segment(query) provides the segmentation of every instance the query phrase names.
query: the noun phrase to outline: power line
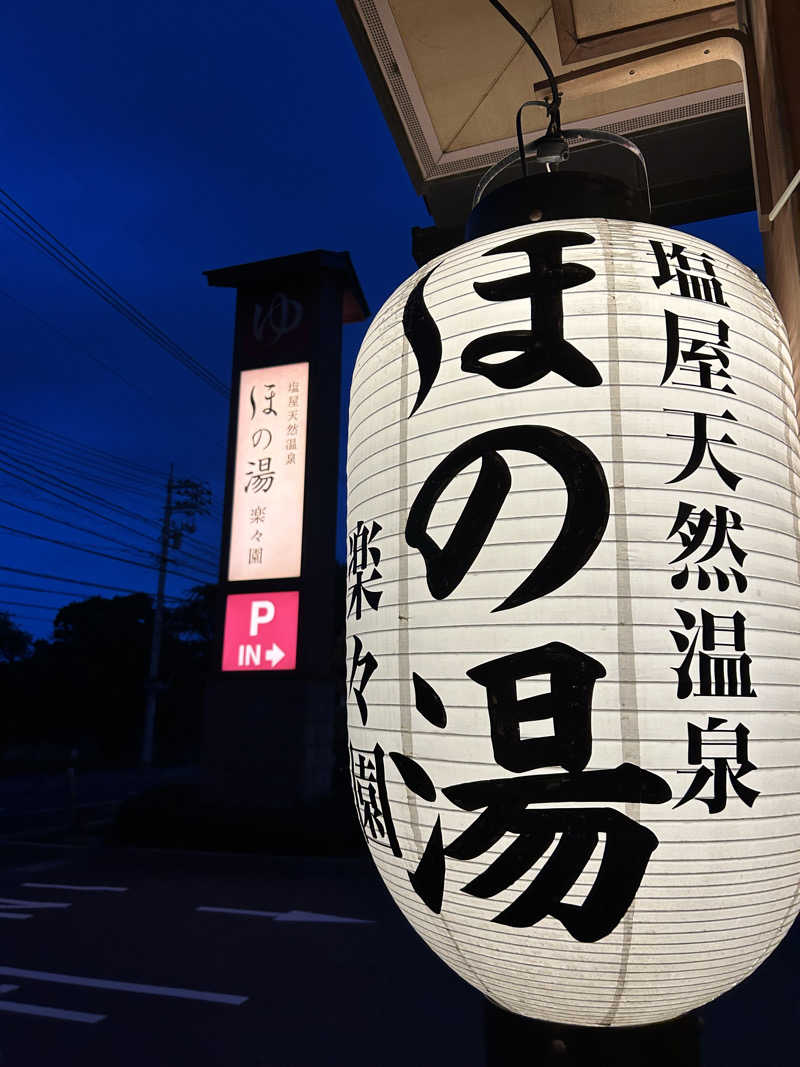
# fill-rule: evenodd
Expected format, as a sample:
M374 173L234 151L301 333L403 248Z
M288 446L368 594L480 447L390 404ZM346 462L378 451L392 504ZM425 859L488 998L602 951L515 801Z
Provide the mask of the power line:
M136 468L144 473L155 475L160 480L164 480L167 476L167 471L145 465L119 456L105 450L90 446L57 432L45 429L11 414L5 411L0 411L1 417L34 433L47 436L64 444L113 461L118 464L124 464Z
M107 481L113 477L116 488L130 486L153 493L159 482L151 476L146 476L123 466L91 457L72 453L63 445L46 441L29 441L16 427L7 427L0 421L0 437L4 438L8 447L12 447L23 454L28 455L36 462L46 463L49 469L56 462L60 468L67 469L68 464L73 471L90 480Z
M105 471L89 471L73 464L70 457L54 459L54 453L45 447L31 445L27 443L16 443L16 439L12 435L12 444L5 439L2 444L14 450L11 454L17 461L44 467L49 477L49 468L54 465L59 471L76 476L103 488L115 489L128 495L157 500L161 493L154 488L146 487L131 480L124 471L121 476L128 483L121 487L119 479L113 480L110 473ZM0 430L0 439L11 436Z
M24 303L3 289L0 289L0 296L17 305L72 348L102 367L129 387L139 393L150 401L156 402L156 398L150 392L128 379L116 368L74 340L70 338L55 326Z
M152 468L126 460L107 452L85 446L66 437L37 427L0 411L0 419L12 424L13 435L0 428L0 439L11 437L10 449L0 449L0 453L15 464L37 456L50 460L50 455L37 438L48 437L59 442L59 447L79 453L78 463L87 462L112 465L123 464L136 470L135 479L147 478L148 491L143 494L153 499L161 497L161 486L155 487L165 475ZM65 489L93 501L102 502L103 507L147 525L156 530L160 530L160 522L120 506L75 484L48 472L48 499L55 498L69 505L153 543L160 539L132 527L129 522L121 522L56 492L49 483L54 481ZM219 547L201 539L187 536L191 546L179 550L184 557L216 571L219 560ZM131 486L122 487L85 470L64 464L62 460L60 469L101 485L129 491ZM14 469L0 464L0 470L40 493L40 487ZM18 433L36 438L33 443L16 438ZM75 526L63 520L55 520L50 515L34 512L44 518ZM99 534L102 538L113 541L108 535ZM86 528L76 527L84 533ZM131 475L125 474L126 481ZM12 506L20 506L7 501ZM86 458L80 456L82 451Z
M98 589L103 589L109 591L129 593L139 593L144 590L139 590L65 577L65 576L35 571L2 565L0 565L0 571L25 575L31 577L50 579L63 582L67 584L73 584L87 586Z
M0 214L34 244L126 318L178 361L223 395L228 397L229 389L214 374L191 356L97 275L95 281L91 276L96 274L67 248L68 256L72 258L73 263L55 247L62 244L56 239L53 245L12 209L0 202ZM34 219L34 223L39 226L45 234L50 233ZM0 193L17 203L1 189ZM20 208L24 215L29 214Z
M130 525L104 515L49 488L48 496L65 502L70 506L88 513L106 522L121 528L130 534L142 537L157 544L160 539L142 531L134 529ZM137 546L131 546L108 535L81 527L63 520L56 519L46 514L0 498L0 501L20 510L28 511L38 516L91 534L141 552L148 551ZM209 556L199 555L188 550L181 550L184 556L205 567L212 567L215 571L218 564L218 553L212 546L208 546ZM114 508L158 529L160 525L154 520L149 520L144 517L117 507L105 500L105 505ZM0 470L28 485L33 485L29 480L0 464ZM79 493L83 491L74 487ZM8 454L1 450L0 454Z
M229 397L231 391L212 371L194 358L120 294L30 214L6 190L0 189L0 214L31 242L99 296L176 360L223 396Z
M193 554L187 550L181 548L173 549L170 558L170 562L176 562L182 566L185 564L189 566L196 565L210 568L207 572L209 576L213 576L215 581L217 576L218 562L200 555ZM179 555L185 558L175 559L175 555Z
M141 536L149 536L140 531L134 531L130 525L109 517L87 507L83 504L59 493L49 486L48 491L48 498L52 498L66 503L71 507L84 511L101 519L106 522ZM142 522L158 528L158 523L143 516L138 516L134 513L105 501L100 498L94 498L99 500L120 513L125 514ZM9 475L38 492L39 488L28 479L0 463L0 471ZM95 496L58 479L52 479L84 495ZM4 454L1 449L0 454Z
M184 534L187 539L192 542L192 547L205 549L210 557L216 565L219 561L220 551L220 546L209 543L198 538L194 535Z
M81 496L98 503L118 513L160 529L160 523L122 506L111 502L105 498L73 484L48 472L47 478L48 482L48 493L53 494L49 483L55 483L75 492ZM0 469L36 490L40 489L40 486L16 472L16 471L0 465ZM16 457L4 449L0 448L0 456L5 456L14 461Z
M56 612L62 609L56 605L51 606L28 602L21 602L10 600L0 600L0 605L5 606L20 606L40 609L46 611Z
M16 619L23 619L30 621L44 622L46 617L40 616L32 616L15 612L3 612L11 618Z
M106 480L113 479L114 486L125 489L133 488L155 494L165 480L142 474L125 466L91 456L73 452L59 443L30 440L15 427L7 427L0 421L0 435L8 441L9 445L39 461L47 463L50 468L55 461L62 466L66 463L72 466L76 473L93 480Z
M4 499L0 497L0 503L39 517L51 522L103 539L131 550L149 555L155 555L148 549L132 545L113 537L64 520L51 517L44 513Z
M112 536L78 525L62 519L57 519L37 510L15 503L4 498L0 498L0 503L41 518L46 520L110 542L133 551L156 558L155 551L128 543ZM201 557L184 550L183 554L187 557L187 561L192 560L204 566L211 562ZM138 535L148 537L145 533ZM156 542L155 538L147 538ZM139 531L129 531L135 534Z
M27 452L32 456L40 455L49 460L51 457L45 447L36 442L32 444L24 441L19 442L14 434L10 434L6 431L0 428L0 438L11 438L12 443L11 447L21 451L23 456ZM62 461L62 469L66 469L73 473L102 485L111 486L114 488L119 488L125 493L125 487L120 487L117 482L110 483L106 480L97 477L93 472L88 474L79 468L65 468ZM205 541L197 537L192 537L191 539L194 543L192 547L199 549L206 549L215 564L217 560L219 552L218 546ZM150 493L145 494L154 498L160 498L163 488L161 482L167 476L158 472L152 471L158 481L148 480L146 483L150 489ZM128 514L146 522L156 528L160 528L160 524L155 520L149 520L145 518L138 513L127 512ZM102 459L101 462L106 462L114 464L129 462L118 457L113 457L107 453L105 455L109 456L108 460ZM80 448L85 446L73 445L67 437L63 439L68 442L67 447L73 447ZM18 459L13 453L6 451L3 454L7 455L10 459ZM21 479L21 476L12 471L5 471L13 476ZM97 512L90 512L98 517L104 518L108 521L113 521L104 516L99 515ZM5 413L0 412L0 419L9 418ZM98 452L99 450L90 449L86 448L87 453ZM31 433L24 424L22 432ZM71 486L77 491L82 491L79 487ZM103 498L106 505L108 504L107 499ZM50 436L59 437L62 435L51 435ZM130 476L126 474L125 477L127 480ZM70 483L63 483L61 484L70 485ZM48 431L40 431L44 434ZM91 462L95 462L92 457ZM76 462L82 462L80 459ZM139 466L134 463L133 466ZM32 429L37 432L35 428Z
M66 455L67 462L59 459L60 453L55 449L48 451L46 447L41 445L32 445L28 442L14 439L10 442L3 439L0 454L20 465L24 464L31 467L41 466L42 480L50 481L62 471L69 475L74 475L87 481L93 481L127 495L144 496L157 500L161 494L161 489L156 482L144 483L139 485L121 484L120 478L128 478L127 471L117 472L116 481L110 481L110 472L87 472L85 466L73 466L80 461ZM0 437L6 440L9 435L0 428Z
M7 589L14 589L37 592L49 596L79 596L78 591L72 590L53 590L16 583L4 582L0 581L0 588ZM132 595L145 595L151 598L152 594L142 591L128 590ZM181 603L183 598L172 596L165 596L165 600L170 600ZM90 599L89 594L83 593L84 599Z
M151 570L158 570L158 567L140 561L127 559L83 546L37 534L0 524L0 529L16 535L43 541L119 562L132 566L136 566ZM192 581L197 581L198 575L190 575L172 570L171 575L178 577L182 577Z

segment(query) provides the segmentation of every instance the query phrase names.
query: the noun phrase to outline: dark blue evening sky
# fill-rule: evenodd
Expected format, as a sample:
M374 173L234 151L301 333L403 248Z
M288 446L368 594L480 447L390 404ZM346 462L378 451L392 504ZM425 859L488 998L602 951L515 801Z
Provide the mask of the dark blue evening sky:
M410 253L410 227L431 223L424 204L414 192L333 0L291 4L230 2L223 6L172 0L130 6L29 0L6 11L1 48L0 187L198 361L229 382L234 300L232 291L207 288L202 270L318 248L349 251L373 313L415 266ZM212 550L219 542L227 403L0 218L0 342L4 359L0 425L0 524L126 557L125 543L153 549L164 478L132 470L130 462L165 472L174 461L177 476L207 480L215 494L216 514L201 523L183 571L197 582L213 578ZM154 592L155 572L0 530L1 565ZM49 636L54 611L74 597L13 588L19 584L64 591L66 584L0 570L0 607L36 636ZM760 241L751 214L685 227L725 248L763 274ZM53 491L74 499L57 478L95 493L100 501L82 497L85 507L104 512L103 498L141 517L109 511L123 526L109 524L54 497ZM345 329L344 360L346 383L366 324ZM49 434L116 455L128 463L96 462ZM171 577L167 592L180 595L193 581ZM43 513L45 518L12 507L13 503Z

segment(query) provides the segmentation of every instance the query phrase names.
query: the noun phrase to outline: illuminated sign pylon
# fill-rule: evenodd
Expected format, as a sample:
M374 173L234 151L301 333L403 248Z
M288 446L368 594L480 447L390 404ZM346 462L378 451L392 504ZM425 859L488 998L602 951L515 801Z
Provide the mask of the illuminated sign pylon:
M369 314L348 254L316 251L206 272L210 285L237 289L237 298L214 675L207 688L206 745L210 760L238 782L243 762L253 769L261 790L281 789L280 803L292 802L286 787L306 789L308 759L303 749L308 737L328 735L336 712L335 646L337 633L343 626L336 594L336 546L342 322L359 322Z

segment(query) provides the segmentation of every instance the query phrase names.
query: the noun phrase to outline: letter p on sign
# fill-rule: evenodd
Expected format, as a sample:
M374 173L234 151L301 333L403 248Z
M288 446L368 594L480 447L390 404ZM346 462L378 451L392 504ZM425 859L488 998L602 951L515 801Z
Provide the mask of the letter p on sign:
M258 636L259 627L263 625L271 623L275 617L275 608L274 603L270 600L255 600L251 603L250 612L250 628L249 633L252 638Z

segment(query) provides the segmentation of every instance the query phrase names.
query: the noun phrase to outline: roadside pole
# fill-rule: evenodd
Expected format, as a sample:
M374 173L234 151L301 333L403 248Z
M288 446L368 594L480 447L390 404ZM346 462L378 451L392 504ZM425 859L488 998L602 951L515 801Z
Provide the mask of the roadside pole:
M191 533L195 531L194 515L207 514L211 495L209 489L199 482L189 479L174 480L174 465L171 464L167 483L159 560L159 571L152 636L150 658L146 689L145 719L140 762L143 767L149 767L153 760L155 725L158 692L164 687L158 678L163 634L165 586L170 547L179 549L183 533ZM173 524L173 515L176 511L182 515L179 525Z
M171 526L173 483L173 467L171 463L168 481L161 535L161 548L159 562L159 572L148 675L146 686L146 697L145 720L141 758L142 765L147 768L152 764L154 731L157 702L158 676L163 625L164 596Z

